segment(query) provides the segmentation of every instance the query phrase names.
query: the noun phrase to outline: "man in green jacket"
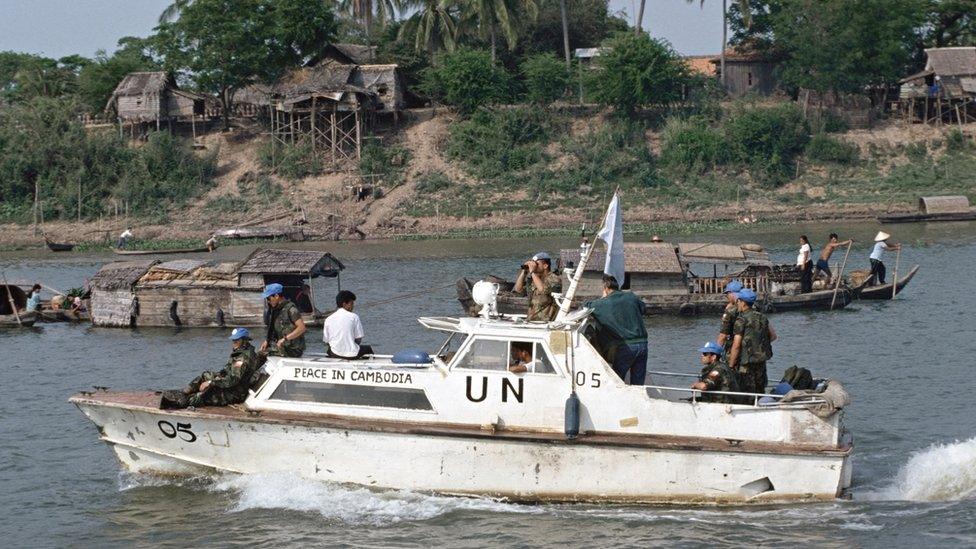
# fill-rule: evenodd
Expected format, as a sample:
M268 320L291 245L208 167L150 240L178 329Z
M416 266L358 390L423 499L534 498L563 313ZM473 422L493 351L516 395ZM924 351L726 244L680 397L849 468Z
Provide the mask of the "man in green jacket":
M642 300L631 292L619 291L619 285L614 276L604 274L603 279L603 298L585 303L585 307L592 309L591 315L601 325L601 333L609 342L609 349L613 357L611 366L623 381L630 372L630 385L643 385L645 381L647 357L648 353L646 328L643 321L645 306Z
M284 297L282 284L273 283L266 286L263 295L268 304L270 313L266 340L262 344L259 352L274 356L295 357L301 357L306 347L305 337L306 327L300 312L295 305Z
M258 358L251 341L249 331L245 328L235 328L229 338L232 342L232 351L229 359L224 368L218 372L207 371L193 379L183 391L164 391L161 404L163 409L208 406L224 406L245 402L252 380L259 366Z
M728 363L731 368L737 372L739 387L742 392L764 394L767 383L767 362L773 355L771 344L778 337L765 315L755 310L753 306L757 298L756 293L749 289L744 289L739 292L737 302L739 313L733 329L734 337Z

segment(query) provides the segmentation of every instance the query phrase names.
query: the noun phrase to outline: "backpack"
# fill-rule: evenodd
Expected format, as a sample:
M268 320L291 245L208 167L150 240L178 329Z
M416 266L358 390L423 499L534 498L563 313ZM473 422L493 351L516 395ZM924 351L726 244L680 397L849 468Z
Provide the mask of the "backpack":
M807 369L794 365L786 369L781 381L787 382L796 390L813 390L815 387L811 371Z

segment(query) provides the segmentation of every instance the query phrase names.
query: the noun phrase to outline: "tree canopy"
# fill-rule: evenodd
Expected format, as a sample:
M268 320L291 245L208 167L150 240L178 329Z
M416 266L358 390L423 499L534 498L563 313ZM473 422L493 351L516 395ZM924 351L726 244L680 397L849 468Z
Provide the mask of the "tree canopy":
M683 60L666 42L652 38L648 35L623 32L605 42L601 54L595 59L596 69L591 75L591 86L598 101L613 106L621 112L630 113L640 106L657 106L670 104L681 99L684 87L690 80L689 69Z

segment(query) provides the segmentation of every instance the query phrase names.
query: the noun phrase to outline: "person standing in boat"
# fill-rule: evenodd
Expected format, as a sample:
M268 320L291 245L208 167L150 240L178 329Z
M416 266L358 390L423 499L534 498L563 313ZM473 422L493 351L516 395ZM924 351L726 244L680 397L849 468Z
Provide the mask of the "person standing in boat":
M839 241L839 236L835 233L830 233L828 241L824 246L821 251L815 267L813 278L817 278L821 273L825 274L828 282L832 279L832 273L829 267L829 259L838 247L845 246L853 243L853 239L849 239L842 242Z
M615 276L604 274L603 279L603 298L587 302L583 306L592 309L591 317L599 323L601 335L607 340L614 370L623 381L630 372L630 385L643 385L645 381L648 352L646 328L643 321L645 306L642 300L631 292L620 291Z
M342 290L336 296L337 309L325 321L323 325L323 338L328 356L335 358L348 359L354 359L367 355L373 355L373 349L367 345L361 345L364 331L360 316L354 312L356 296L352 291Z
M41 294L42 286L39 284L34 284L32 287L27 300L26 307L26 311L33 312L41 310Z
M260 352L275 356L294 357L301 357L306 347L305 337L306 327L301 315L296 306L283 295L283 286L278 283L273 283L266 286L263 295L267 302L269 309L268 328L266 340L261 345Z
M800 242L801 245L798 254L796 263L800 270L800 289L801 293L808 293L812 291L812 273L813 269L812 254L812 248L806 235L800 235Z
M252 344L249 331L245 328L235 328L229 337L232 342L232 350L228 361L222 370L218 372L207 371L192 380L182 392L174 391L164 391L161 408L180 408L206 406L224 406L241 403L246 400L251 381L259 366L258 357Z
M514 285L514 293L528 296L529 300L527 315L527 320L534 321L551 321L556 317L559 308L552 294L561 292L561 282L559 276L551 271L551 259L548 253L540 252L524 263Z
M752 393L764 393L767 382L767 374L766 363L773 355L771 344L778 337L765 315L755 310L753 306L758 296L752 289L744 289L738 292L737 304L739 313L733 329L734 339L728 362L730 367L737 373L740 391Z
M690 388L704 392L698 399L703 402L711 402L735 404L741 403L740 398L732 395L707 394L708 391L738 392L739 388L736 375L722 358L724 351L723 346L716 342L707 342L699 350L702 369L698 380Z
M870 285L881 285L885 284L886 268L882 260L883 255L886 250L896 251L901 249L901 243L888 244L889 234L883 231L879 231L874 240L875 244L869 258L871 266L871 280Z
M725 286L724 292L727 301L721 321L720 333L718 334L717 343L724 348L726 354L730 352L733 340L733 330L735 322L738 317L737 293L743 289L743 284L739 281L734 279Z
M117 245L117 249L124 249L126 246L129 240L133 238L131 227L127 227L120 235Z

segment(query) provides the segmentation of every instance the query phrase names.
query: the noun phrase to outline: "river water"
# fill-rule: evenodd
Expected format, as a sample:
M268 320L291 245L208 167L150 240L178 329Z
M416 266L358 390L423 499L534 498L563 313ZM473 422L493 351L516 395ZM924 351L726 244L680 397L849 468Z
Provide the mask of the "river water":
M861 302L834 313L781 313L771 318L780 336L770 368L770 379L795 362L813 369L815 376L841 378L854 398L846 420L855 437L853 500L820 504L733 507L570 505L527 505L365 489L312 482L285 475L224 476L176 480L124 474L87 419L66 400L73 393L99 384L121 389L179 387L201 370L222 365L228 350L226 333L210 330L95 328L89 325L47 324L32 329L0 331L0 436L0 504L4 510L0 533L4 546L70 546L305 545L402 547L516 545L548 546L583 545L776 545L859 546L976 545L976 422L973 415L976 292L973 287L976 258L976 223L945 223L889 227L908 246L901 256L901 272L916 263L923 267L907 291L891 302ZM347 264L341 285L357 293L369 342L382 351L438 344L441 336L425 332L414 319L421 315L455 315L460 312L449 284L461 275L513 274L522 259L535 251L575 245L566 239L482 241L311 243L302 246L330 250ZM780 261L793 261L799 232L808 232L816 245L830 229L857 237L849 268L865 268L875 224L749 228L747 232L676 237L672 240L763 243ZM717 318L650 319L651 368L696 372L698 346L717 332ZM56 287L79 286L111 257L32 252L0 256L0 267L10 280L38 280ZM334 281L316 281L317 303L324 307L334 291ZM219 259L240 259L249 249L229 247L218 252ZM413 292L419 296L370 307L370 303ZM894 255L887 257L890 277Z

